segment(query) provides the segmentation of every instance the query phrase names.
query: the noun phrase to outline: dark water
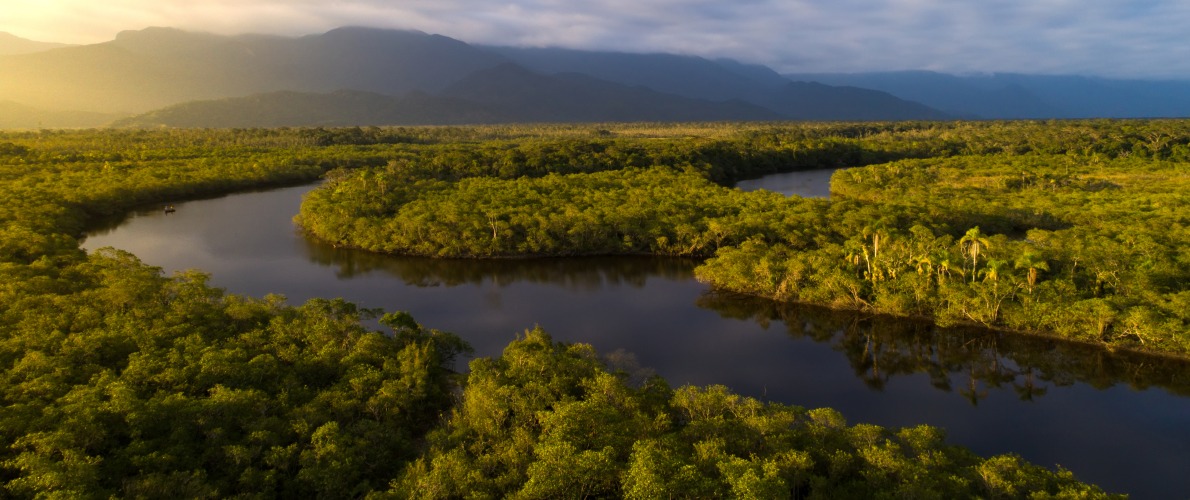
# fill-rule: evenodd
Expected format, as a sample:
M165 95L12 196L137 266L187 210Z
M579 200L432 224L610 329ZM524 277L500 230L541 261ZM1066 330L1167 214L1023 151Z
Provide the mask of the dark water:
M826 198L830 196L829 187L830 176L838 169L821 169L817 170L799 171L769 175L756 179L739 181L735 186L745 191L762 189L788 195L796 195L804 197Z
M110 246L128 250L168 273L195 267L211 274L213 283L231 292L256 296L280 292L296 305L312 297L343 297L367 307L409 311L421 324L459 334L476 348L476 356L494 356L519 333L538 324L558 340L590 343L603 353L663 375L673 386L723 384L744 395L809 407L833 406L852 421L895 427L926 423L946 428L950 441L985 455L1014 452L1044 467L1059 464L1110 491L1132 493L1135 498L1189 498L1190 486L1190 368L1186 364L1135 356L1111 355L1096 350L1044 340L999 337L982 332L938 331L925 325L717 295L691 278L695 262L671 259L629 258L463 261L387 257L333 248L304 239L291 224L306 186L176 204L176 214L153 210L133 214L120 225L93 233L83 245L89 249Z

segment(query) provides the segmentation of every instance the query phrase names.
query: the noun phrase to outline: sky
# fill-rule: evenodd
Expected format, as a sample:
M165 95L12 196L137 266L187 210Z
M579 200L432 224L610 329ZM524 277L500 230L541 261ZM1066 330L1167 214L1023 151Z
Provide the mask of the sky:
M929 70L953 73L1009 72L1139 78L1190 78L1190 2L1179 0L510 0L0 0L0 31L39 41L85 44L112 40L119 31L159 25L222 34L261 33L294 36L319 33L344 25L410 29L449 36L469 43L634 52L666 52L765 64L783 73Z

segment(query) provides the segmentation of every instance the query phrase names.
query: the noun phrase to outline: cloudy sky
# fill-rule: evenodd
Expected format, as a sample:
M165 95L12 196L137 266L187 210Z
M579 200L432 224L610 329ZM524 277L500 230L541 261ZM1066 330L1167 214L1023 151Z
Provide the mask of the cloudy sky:
M34 40L92 44L112 39L120 30L167 26L224 34L252 32L288 35L319 33L338 26L352 25L412 29L441 34L472 43L576 48L636 52L669 52L763 63L783 72L843 72L922 69L959 73L980 72L1070 73L1119 77L1190 77L1190 2L1179 0L510 0L0 0L0 30Z

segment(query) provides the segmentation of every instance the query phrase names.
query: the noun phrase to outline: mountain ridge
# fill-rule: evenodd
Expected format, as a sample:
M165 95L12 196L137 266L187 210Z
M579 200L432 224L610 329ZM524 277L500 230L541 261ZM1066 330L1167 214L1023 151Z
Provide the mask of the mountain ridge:
M0 129L25 129L29 130L47 128L92 128L104 126L119 117L116 115L78 111L47 109L32 107L10 101L0 100Z
M865 115L817 109L807 112L811 98L789 98L784 79L766 67L668 54L633 55L634 65L615 73L614 68L625 55L586 54L587 59L564 64L566 71L551 72L528 68L502 53L448 37L411 30L344 27L313 35L286 37L248 34L228 36L158 27L120 32L112 41L36 54L0 57L0 95L29 106L125 115L119 126L236 124L240 126L302 125L425 124L592 121L692 121L819 119L936 119L944 115L924 107L906 107L900 99L873 91L867 95ZM855 91L824 86L816 92L840 103ZM650 69L651 81L626 78ZM557 51L563 59L577 57L574 51ZM607 60L601 73L590 60ZM358 92L353 99L336 91ZM364 100L376 109L358 105Z
M70 44L36 41L20 37L7 32L0 31L0 55L17 55L41 52L58 48L70 47Z
M321 34L293 38L246 35L228 36L189 32L170 28L149 28L145 30L123 32L112 41L27 55L0 57L0 73L9 77L0 80L0 95L9 100L36 107L56 107L108 113L136 114L188 101L226 98L283 90L324 93L347 89L398 95L412 90L435 91L473 72L502 63L504 59L450 38L404 31L361 28L341 28Z
M348 26L299 37L252 34L228 36L161 27L124 31L108 42L0 56L0 98L29 108L136 117L119 123L149 124L154 117L170 123L238 123L259 127L278 120L294 126L323 123L374 124L383 116L403 125L411 119L426 124L482 123L520 121L841 120L871 121L914 120L1190 116L1190 82L1125 81L1082 77L1001 74L964 76L918 71L857 74L780 74L763 65L694 56L472 45L449 37L417 31ZM79 126L73 121L43 113L43 126ZM262 119L253 123L245 114L227 106L228 101L252 108ZM229 115L222 121L210 115L219 108ZM310 107L308 113L270 107ZM357 105L364 100L379 108L372 110ZM351 100L339 91L357 92ZM337 114L328 102L342 104Z
M148 128L157 127L196 128L245 128L321 126L426 125L454 125L496 123L500 120L498 114L474 103L414 91L400 97L350 90L341 90L329 93L314 93L291 91L279 91L239 97L187 102L111 122L112 127Z
M861 87L883 91L903 99L911 100L959 116L972 116L989 119L1170 118L1190 116L1190 81L1171 80L1115 79L1075 75L1033 75L1014 73L996 73L965 75L955 75L926 71L894 71L896 72L784 74L788 78L818 81L826 84Z
M717 103L663 94L641 87L626 90L620 85L577 74L549 76L534 73L513 63L505 64L476 73L436 95L415 90L399 97L359 91L343 90L327 93L280 91L233 98L187 102L115 121L114 127L245 127L391 125L447 125L576 121L595 122L618 121L751 121L780 119L779 115L759 107L740 102Z

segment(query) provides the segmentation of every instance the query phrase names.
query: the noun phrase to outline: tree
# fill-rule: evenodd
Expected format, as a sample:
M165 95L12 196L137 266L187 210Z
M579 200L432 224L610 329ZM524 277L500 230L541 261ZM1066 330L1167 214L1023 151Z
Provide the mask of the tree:
M977 273L977 264L978 258L982 251L990 247L990 241L980 230L979 226L975 226L968 230L964 236L960 239L959 243L965 254L969 255L972 261L972 281L975 281Z
M1014 269L1027 269L1027 291L1032 294L1036 285L1040 271L1049 271L1049 263L1036 252L1030 251L1026 251L1015 260Z

